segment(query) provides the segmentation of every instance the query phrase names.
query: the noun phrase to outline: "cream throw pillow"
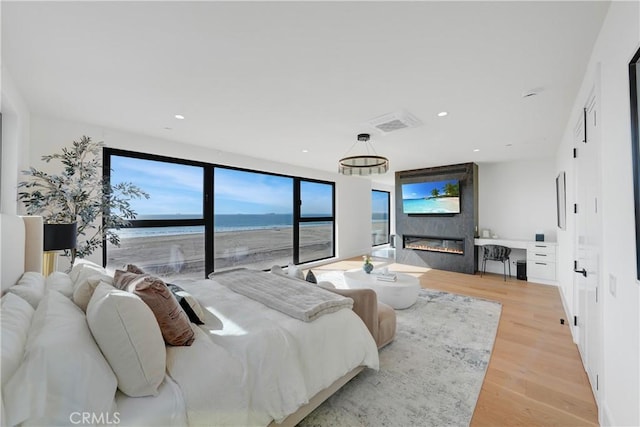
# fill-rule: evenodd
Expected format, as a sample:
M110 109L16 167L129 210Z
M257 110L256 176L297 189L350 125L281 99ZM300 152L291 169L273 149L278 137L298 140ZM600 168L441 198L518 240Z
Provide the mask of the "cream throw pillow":
M113 285L113 278L105 274L94 274L83 279L78 283L73 292L73 301L85 312L93 294L96 288L101 282L106 284Z
M100 283L95 290L87 308L87 321L95 339L117 377L119 390L132 397L155 395L165 375L166 359L166 348L158 324L150 308L137 296L129 292L116 289L108 284Z

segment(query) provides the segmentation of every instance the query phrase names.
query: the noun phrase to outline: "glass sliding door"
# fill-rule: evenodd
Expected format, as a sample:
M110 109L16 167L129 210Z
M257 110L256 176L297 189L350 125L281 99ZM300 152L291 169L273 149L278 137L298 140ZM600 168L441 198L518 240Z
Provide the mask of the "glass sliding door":
M293 178L250 171L215 166L214 173L214 270L219 271L230 268L245 267L256 269L268 269L273 265L288 265L293 259Z
M385 191L376 190L372 190L372 246L387 244L390 242L390 193Z

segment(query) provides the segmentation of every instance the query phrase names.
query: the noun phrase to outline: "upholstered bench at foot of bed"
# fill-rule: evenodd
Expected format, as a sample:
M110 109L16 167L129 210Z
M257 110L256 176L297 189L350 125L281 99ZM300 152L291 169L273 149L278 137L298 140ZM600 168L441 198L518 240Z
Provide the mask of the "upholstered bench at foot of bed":
M376 337L376 343L379 349L392 342L395 337L396 331L396 314L394 309L389 305L382 303L378 303L378 337Z
M343 296L352 298L354 301L353 310L363 321L371 333L379 349L392 342L395 337L396 329L396 314L393 308L383 303L377 302L377 296L374 290L366 288L361 288L357 289L327 289Z

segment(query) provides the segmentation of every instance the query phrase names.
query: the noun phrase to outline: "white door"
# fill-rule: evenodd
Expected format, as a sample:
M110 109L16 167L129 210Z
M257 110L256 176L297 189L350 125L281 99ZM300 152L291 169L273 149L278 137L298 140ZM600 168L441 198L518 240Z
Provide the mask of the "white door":
M601 330L602 308L600 290L600 269L601 227L599 207L600 190L599 155L600 145L598 123L598 106L596 97L592 95L584 109L584 140L577 145L576 170L576 241L577 255L576 272L577 308L578 347L595 396L598 403L599 377L602 345Z

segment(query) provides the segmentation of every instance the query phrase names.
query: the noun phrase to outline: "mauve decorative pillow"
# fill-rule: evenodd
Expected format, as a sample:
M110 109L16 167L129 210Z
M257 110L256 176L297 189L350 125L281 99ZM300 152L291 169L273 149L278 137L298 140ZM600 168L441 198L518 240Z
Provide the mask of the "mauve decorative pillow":
M147 273L136 265L132 264L127 264L126 267L126 271L132 273L141 274L145 274Z
M189 319L173 294L161 279L146 274L142 275L120 270L116 270L114 277L114 286L119 289L126 290L140 297L151 309L158 323L164 339L167 344L178 346L190 346L194 339L194 333L191 327Z

